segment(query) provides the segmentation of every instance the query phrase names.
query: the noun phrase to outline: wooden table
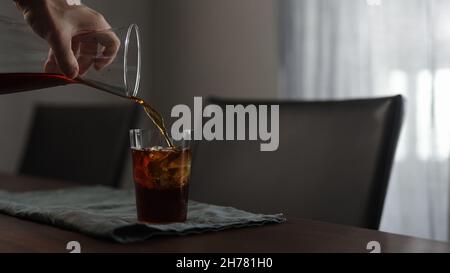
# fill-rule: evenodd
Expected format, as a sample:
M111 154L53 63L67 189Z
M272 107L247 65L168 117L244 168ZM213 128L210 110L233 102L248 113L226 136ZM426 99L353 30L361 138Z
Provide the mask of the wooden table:
M70 241L79 241L83 252L157 252L162 253L181 252L241 252L273 253L312 252L369 252L366 248L369 241L378 241L381 245L381 252L450 252L450 245L445 243L369 230L327 223L293 218L282 224L231 230L214 233L179 237L179 236L154 238L146 242L123 245L108 241L99 240L73 232L0 214L0 252L68 252L65 245ZM71 183L7 175L0 175L0 190L20 191L52 189L75 186Z

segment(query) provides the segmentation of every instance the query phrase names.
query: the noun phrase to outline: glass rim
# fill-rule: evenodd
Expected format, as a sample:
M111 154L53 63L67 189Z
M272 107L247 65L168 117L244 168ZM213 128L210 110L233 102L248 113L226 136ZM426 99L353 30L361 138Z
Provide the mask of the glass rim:
M130 96L130 93L134 97L136 97L138 93L140 84L141 74L141 38L139 28L137 24L131 24L128 28L126 36L124 48L123 71L124 85L127 95ZM130 40L134 33L136 39L137 55L136 73L134 87L129 86L130 81L128 79L128 56L129 52Z
M139 135L148 134L156 134L164 138L161 133L157 128L151 129L153 128L140 128L138 129L130 129L129 132L130 137L135 137ZM194 130L187 129L182 131L183 138L179 140L175 140L170 134L169 137L172 141L178 142L182 141L186 142L193 141L192 137L194 132Z
M135 128L128 131L131 133L144 133L149 132L151 133L156 132L160 133L158 129L156 128ZM191 134L195 131L191 129L186 129L182 131L184 132L182 133L189 133Z
M129 129L130 147L132 149L140 150L142 149L155 147L176 148L184 148L182 149L190 148L193 142L192 135L193 130L183 130L182 138L178 140L173 139L172 136L168 136L174 145L174 147L171 147L166 144L164 137L158 129L154 127L154 129Z

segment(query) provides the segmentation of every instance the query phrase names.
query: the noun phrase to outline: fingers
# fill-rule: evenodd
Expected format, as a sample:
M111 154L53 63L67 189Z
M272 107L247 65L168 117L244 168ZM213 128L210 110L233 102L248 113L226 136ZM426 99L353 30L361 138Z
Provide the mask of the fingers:
M60 69L55 55L52 49L50 49L48 55L48 57L44 65L44 69L45 73L63 74ZM78 56L80 49L80 43L75 41L76 42L72 42L72 50L76 57L77 56Z
M49 53L47 60L44 65L44 71L47 73L60 74L62 73L59 68L55 55L54 55L52 50L50 48Z
M63 73L70 78L74 78L78 76L79 70L78 62L76 58L72 49L72 37L62 33L55 32L47 39L50 45L53 53L56 58L57 62L62 73Z
M75 78L79 75L84 75L93 64L96 70L100 70L112 63L116 57L120 47L120 41L112 31L105 31L103 32L97 32L81 35L72 39L53 39L49 40L51 48L49 55L44 67L47 73L62 73L71 78ZM99 47L103 49L99 55ZM69 50L65 49L69 46Z
M93 63L94 63L97 56L98 49L98 45L96 41L83 41L80 45L80 52L78 57L79 73L80 75L84 75L89 69Z
M95 33L95 37L99 44L104 47L102 54L96 58L94 66L96 70L100 70L112 63L116 57L118 52L120 48L120 41L113 31L107 31L103 32Z

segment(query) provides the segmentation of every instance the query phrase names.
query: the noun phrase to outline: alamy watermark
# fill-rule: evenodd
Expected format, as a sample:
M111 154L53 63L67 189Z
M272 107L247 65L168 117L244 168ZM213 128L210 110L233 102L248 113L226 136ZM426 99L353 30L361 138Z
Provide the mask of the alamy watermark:
M71 251L68 253L81 253L81 244L77 241L69 241L66 245L66 250Z
M381 246L380 242L376 241L371 241L367 243L366 249L370 251L370 253L381 253Z
M178 118L173 124L171 130L171 135L174 140L186 139L186 136L182 133L186 130L193 130L194 140L220 141L247 140L254 141L261 140L260 151L276 151L279 146L279 105L226 105L225 109L218 105L211 104L203 108L203 101L202 97L194 97L194 111L191 111L190 107L186 105L175 105L171 112L171 118ZM204 119L208 120L203 124ZM187 136L190 141L191 136Z
M367 5L372 6L381 6L382 4L382 0L366 0Z

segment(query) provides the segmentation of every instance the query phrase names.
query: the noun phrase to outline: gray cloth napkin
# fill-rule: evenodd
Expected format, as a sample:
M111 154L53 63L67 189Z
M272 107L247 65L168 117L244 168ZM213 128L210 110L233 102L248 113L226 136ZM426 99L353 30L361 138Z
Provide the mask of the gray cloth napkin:
M134 194L133 190L118 190L101 186L83 187L49 191L38 191L19 193L0 191L0 212L6 214L80 232L98 238L112 239L118 242L125 243L143 241L157 235L182 235L212 231L218 231L226 229L262 225L272 223L283 223L285 219L282 214L269 215L255 214L229 207L225 207L189 201L188 210L188 220L184 223L177 223L162 225L137 223Z

